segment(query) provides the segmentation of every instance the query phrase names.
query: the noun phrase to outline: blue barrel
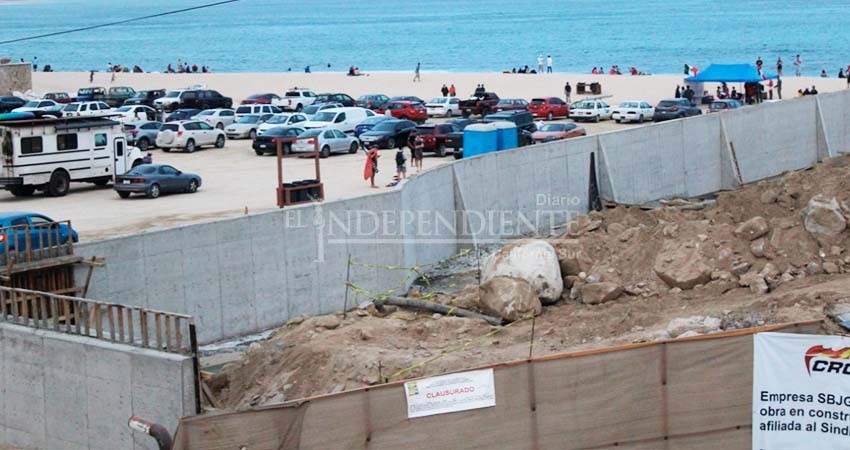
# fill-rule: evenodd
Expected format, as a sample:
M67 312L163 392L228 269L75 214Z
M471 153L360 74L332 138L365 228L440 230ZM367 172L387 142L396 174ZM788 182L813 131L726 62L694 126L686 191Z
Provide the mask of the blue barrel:
M498 150L512 149L518 147L518 130L514 122L500 121L494 123L497 130L497 140Z
M464 130L463 139L463 154L465 158L487 153L493 152L498 150L498 132L494 123L483 123L481 124L475 124L467 126Z

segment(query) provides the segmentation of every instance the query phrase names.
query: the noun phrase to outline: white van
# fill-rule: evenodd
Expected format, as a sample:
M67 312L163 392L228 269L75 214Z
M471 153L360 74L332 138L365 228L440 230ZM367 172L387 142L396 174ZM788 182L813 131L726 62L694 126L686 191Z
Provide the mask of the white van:
M353 133L355 126L367 118L375 116L375 113L371 110L358 107L342 107L322 110L317 113L308 122L303 122L300 126L306 129L323 128L327 128L336 129L345 133Z

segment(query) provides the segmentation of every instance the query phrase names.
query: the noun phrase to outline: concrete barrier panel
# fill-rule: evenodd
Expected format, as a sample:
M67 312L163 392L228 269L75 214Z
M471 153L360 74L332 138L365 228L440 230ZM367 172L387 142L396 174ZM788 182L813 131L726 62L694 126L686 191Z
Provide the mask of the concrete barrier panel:
M718 114L708 114L698 118L681 121L684 140L682 150L682 165L684 188L687 197L693 197L719 191L725 187L722 183L724 170L728 172L728 176L733 176L733 165L725 165L721 153L725 151L721 136L720 118Z
M823 120L823 125L827 141L831 151L836 154L850 152L850 125L848 122L848 115L850 115L850 97L844 92L833 92L835 93L818 94L816 99L820 104L820 113Z

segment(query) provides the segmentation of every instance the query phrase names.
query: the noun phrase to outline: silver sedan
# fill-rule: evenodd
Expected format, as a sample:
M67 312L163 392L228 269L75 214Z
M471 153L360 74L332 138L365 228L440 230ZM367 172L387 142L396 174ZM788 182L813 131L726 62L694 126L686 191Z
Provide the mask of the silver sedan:
M356 153L360 147L357 139L338 130L325 128L308 130L298 136L297 140L292 146L292 152L310 152L314 151L317 138L318 142L319 154L321 158L326 158L333 152L341 152Z
M236 122L227 126L224 130L228 138L233 139L246 138L255 139L258 133L259 126L273 116L273 114L252 114L243 116Z

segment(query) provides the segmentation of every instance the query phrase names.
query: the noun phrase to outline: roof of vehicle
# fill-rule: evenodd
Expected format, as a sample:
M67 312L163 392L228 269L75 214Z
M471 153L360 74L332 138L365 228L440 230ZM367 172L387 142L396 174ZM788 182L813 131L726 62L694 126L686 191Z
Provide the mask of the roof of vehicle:
M16 120L10 120L0 121L0 126L5 126L20 127L50 125L54 124L59 128L69 129L72 128L81 128L118 125L121 123L107 118L115 116L113 115L102 115L100 116L89 116L53 118L39 118Z
M182 108L184 109L178 109L173 111L172 114L174 113L181 112L202 111L198 109L186 108Z
M139 126L144 125L150 123L162 123L158 121L144 120L138 120L136 121L129 121L124 123L124 125L132 125Z
M278 94L270 93L263 93L261 94L254 94L250 95L247 97L245 98L255 98L267 96L274 96Z
M0 212L0 220L15 219L23 217L27 217L32 215L39 216L44 216L41 214L29 212L17 211L11 211L9 212Z
M713 103L740 103L740 101L736 99L717 99L713 100Z
M392 100L386 103L391 103L408 105L412 105L416 103L418 103L417 102L406 100Z

